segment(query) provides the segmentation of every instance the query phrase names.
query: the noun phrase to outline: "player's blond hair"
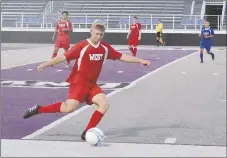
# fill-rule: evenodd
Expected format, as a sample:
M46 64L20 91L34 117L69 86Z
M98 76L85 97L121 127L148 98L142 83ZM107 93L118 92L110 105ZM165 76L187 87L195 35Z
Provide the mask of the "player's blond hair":
M103 33L106 29L105 24L101 21L98 19L97 19L92 23L91 28L94 28L102 31Z

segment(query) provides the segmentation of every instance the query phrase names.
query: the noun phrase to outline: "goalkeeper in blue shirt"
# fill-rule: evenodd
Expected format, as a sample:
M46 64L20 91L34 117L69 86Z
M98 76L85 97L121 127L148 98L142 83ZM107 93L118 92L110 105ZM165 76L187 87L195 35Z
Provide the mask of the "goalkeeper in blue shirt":
M200 46L200 55L201 63L203 63L203 51L205 48L207 52L210 56L211 55L213 61L215 58L215 57L214 53L211 52L212 42L212 40L214 36L214 32L212 28L211 29L210 24L207 20L205 23L205 27L202 28L201 32L202 33L198 35L201 37Z

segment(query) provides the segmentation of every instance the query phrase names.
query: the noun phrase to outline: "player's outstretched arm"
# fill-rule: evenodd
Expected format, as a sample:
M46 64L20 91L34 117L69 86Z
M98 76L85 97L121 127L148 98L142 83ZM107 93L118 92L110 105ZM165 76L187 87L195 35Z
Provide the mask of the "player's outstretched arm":
M141 59L127 54L122 54L121 59L120 57L120 61L131 63L139 63L144 65L145 66L150 67L151 63L150 61Z
M66 58L64 54L60 55L54 58L39 65L37 68L39 72L44 71L42 70L46 67L55 65L60 63L66 60Z

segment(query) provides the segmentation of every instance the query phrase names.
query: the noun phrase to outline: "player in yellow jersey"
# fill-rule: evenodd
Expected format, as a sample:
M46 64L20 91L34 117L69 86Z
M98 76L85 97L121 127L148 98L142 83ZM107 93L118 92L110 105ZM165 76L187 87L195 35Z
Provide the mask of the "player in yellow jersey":
M158 22L156 26L156 34L157 46L159 46L160 42L163 46L165 44L162 39L162 37L161 39L163 29L163 25L159 19Z

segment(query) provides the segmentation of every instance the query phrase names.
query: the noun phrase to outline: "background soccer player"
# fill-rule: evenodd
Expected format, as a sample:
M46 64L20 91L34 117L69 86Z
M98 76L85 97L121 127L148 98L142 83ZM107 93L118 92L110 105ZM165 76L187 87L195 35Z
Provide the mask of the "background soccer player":
M91 36L89 39L81 41L76 44L68 51L61 55L38 66L38 71L41 72L46 67L55 65L62 62L66 60L72 60L77 59L72 71L66 82L70 83L67 101L63 102L61 101L56 103L43 106L37 105L30 108L25 112L24 117L26 119L34 115L41 113L54 113L59 112L66 113L73 112L78 107L79 103L85 102L90 105L95 103L98 107L91 117L90 121L81 136L82 140L85 140L85 135L87 130L96 126L100 121L103 116L107 110L109 106L107 99L101 88L97 85L97 81L100 73L102 69L103 63L106 59L119 60L124 62L133 63L138 63L142 64L146 66L151 66L149 61L137 58L130 55L120 53L113 48L107 43L101 41L103 37L105 31L105 27L98 19L91 25Z
M63 11L61 20L58 20L56 24L56 28L52 38L53 42L55 39L56 33L58 34L55 43L55 48L53 53L52 58L56 57L58 52L60 48L63 48L66 53L70 47L70 41L69 32L73 31L72 30L72 25L70 21L68 19L68 13L67 11ZM67 65L65 66L70 66L70 61L67 61Z
M157 46L159 46L160 42L163 46L164 44L162 37L163 25L159 19L158 22L156 26L156 34Z
M141 39L141 24L137 21L137 17L135 16L134 15L132 22L131 26L130 24L130 29L127 36L128 41L128 45L129 49L132 53L133 56L136 56L137 50L138 44L139 46L139 42Z
M200 62L203 63L203 51L205 48L207 52L210 56L211 55L213 61L215 58L214 52L213 54L211 51L210 52L212 45L212 39L214 36L214 32L212 28L211 29L210 24L207 20L205 23L205 27L203 29L202 27L201 34L198 35L201 37L200 46Z

